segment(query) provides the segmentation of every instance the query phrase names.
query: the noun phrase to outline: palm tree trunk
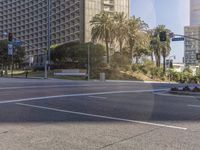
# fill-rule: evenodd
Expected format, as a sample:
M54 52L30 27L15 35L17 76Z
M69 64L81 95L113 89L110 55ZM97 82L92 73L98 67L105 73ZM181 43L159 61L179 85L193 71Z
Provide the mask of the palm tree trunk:
M151 61L154 62L153 51L151 54Z
M136 56L136 64L139 64L139 58L140 57Z
M166 57L163 57L163 71L165 74L166 70Z
M159 59L157 55L155 55L156 67L159 67Z
M106 46L107 58L107 64L111 63L110 62L109 55L109 48L108 41L106 41Z
M161 63L161 58L159 54L158 59L158 66L160 69Z
M119 42L120 50L120 54L122 51L122 47L123 43L121 42Z

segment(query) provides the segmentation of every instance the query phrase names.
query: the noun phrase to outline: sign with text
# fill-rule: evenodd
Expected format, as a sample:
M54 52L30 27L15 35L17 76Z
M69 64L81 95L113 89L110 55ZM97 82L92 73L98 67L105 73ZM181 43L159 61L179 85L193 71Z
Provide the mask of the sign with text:
M172 41L184 41L186 39L184 37L181 37L177 38L172 38Z
M13 44L8 44L8 55L13 55Z

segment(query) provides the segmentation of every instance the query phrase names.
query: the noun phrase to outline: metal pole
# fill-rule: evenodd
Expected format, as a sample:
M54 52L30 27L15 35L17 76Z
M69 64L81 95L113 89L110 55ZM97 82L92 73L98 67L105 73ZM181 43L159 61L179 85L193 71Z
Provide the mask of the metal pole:
M12 55L12 66L11 73L11 77L13 77L13 67L14 69L13 64L14 66L13 61L13 52ZM14 50L13 49L13 51L14 51Z
M48 78L47 67L47 63L48 63L46 59L45 62L45 73L44 78L47 79Z
M47 46L48 56L46 57L48 57L47 61L48 59L48 63L49 65L48 69L50 72L51 67L50 69L51 59L51 47L50 49L51 45L51 0L48 0L48 39Z
M88 43L88 80L90 80L90 43Z

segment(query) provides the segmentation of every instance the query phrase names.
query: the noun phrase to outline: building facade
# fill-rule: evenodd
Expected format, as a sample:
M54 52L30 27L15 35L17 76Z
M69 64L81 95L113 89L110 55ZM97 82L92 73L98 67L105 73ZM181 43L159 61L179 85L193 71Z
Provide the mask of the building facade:
M185 38L185 45L184 43L185 47L185 61L184 59L186 66L194 66L198 64L198 61L196 59L196 53L199 53L200 51L200 41L187 38ZM185 27L185 31L184 35L198 39L200 39L200 26L187 26L189 27Z
M198 0L190 0L190 24L191 26L200 25L200 1Z
M190 26L185 27L184 31L186 36L192 37L195 38L200 39L200 1L198 0L190 0ZM186 38L185 37L185 41L184 48L185 46L184 57L184 61L186 66L194 66L198 65L198 62L196 58L196 53L200 53L200 41L192 39Z
M7 32L12 32L15 38L27 43L29 43L25 45L26 53L26 57L34 57L34 63L42 63L44 58L44 53L47 49L48 23L48 0L0 0L0 33ZM124 12L128 15L130 14L130 0L51 0L51 22L50 20L51 28L51 45L68 43L73 42L86 42L90 41L91 28L89 23L92 17L96 14L102 11L106 11L113 12L113 11Z

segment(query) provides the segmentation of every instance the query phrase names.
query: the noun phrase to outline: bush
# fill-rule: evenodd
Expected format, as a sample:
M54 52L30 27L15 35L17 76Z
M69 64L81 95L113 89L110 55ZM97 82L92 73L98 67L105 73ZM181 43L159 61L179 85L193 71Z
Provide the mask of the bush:
M196 87L191 91L194 92L200 92L200 88Z
M192 90L188 87L190 86L187 86L183 88L183 91L190 91Z
M180 90L176 87L174 87L170 89L172 90L170 91L178 91Z
M162 68L151 68L150 73L153 79L156 78L164 78L165 74L163 72Z
M123 69L127 71L131 69L131 65L129 64L131 64L131 60L126 56L118 52L116 52L111 58L111 64L110 64L112 68L119 68Z

